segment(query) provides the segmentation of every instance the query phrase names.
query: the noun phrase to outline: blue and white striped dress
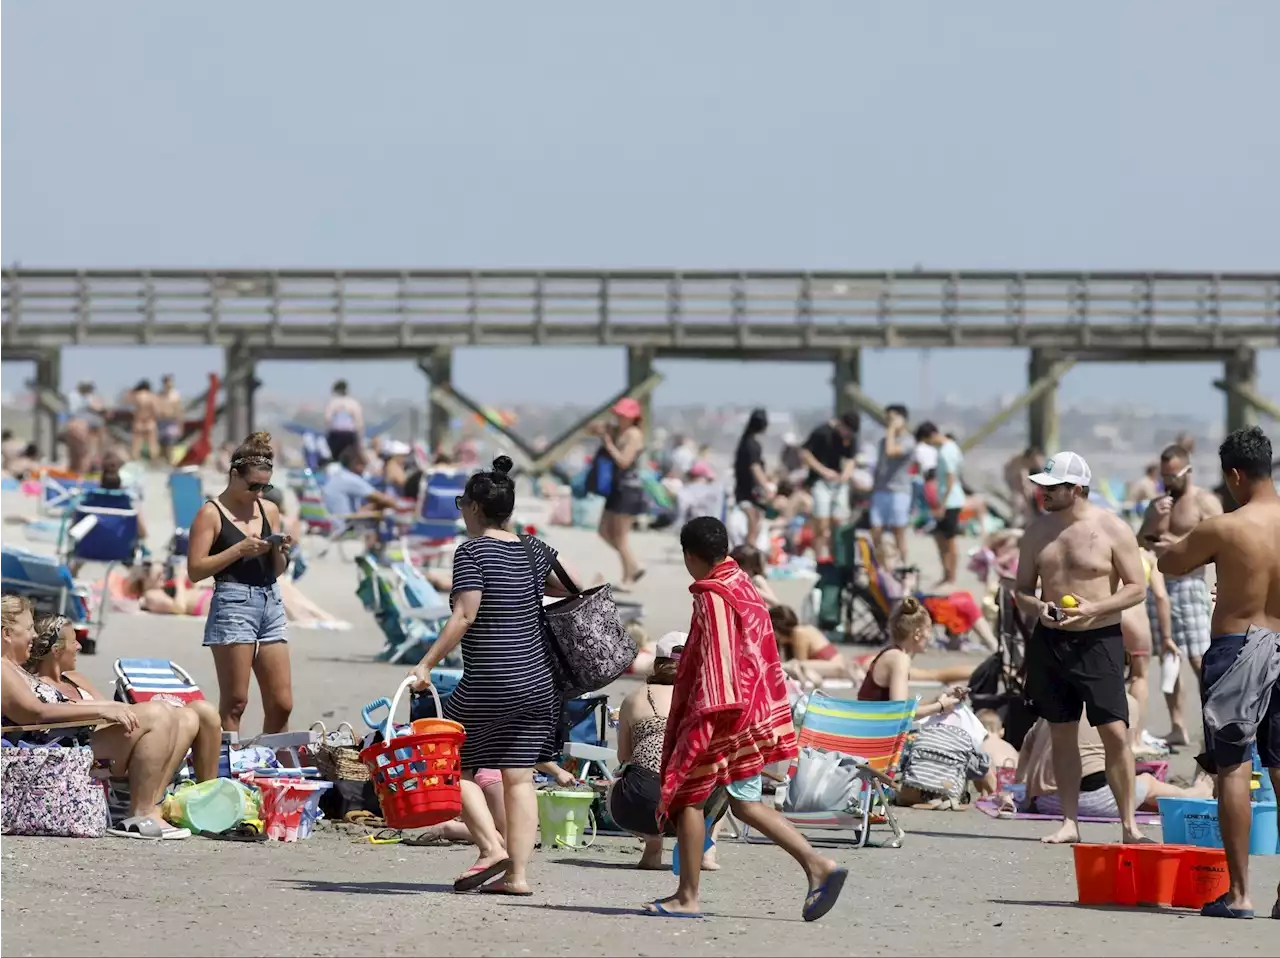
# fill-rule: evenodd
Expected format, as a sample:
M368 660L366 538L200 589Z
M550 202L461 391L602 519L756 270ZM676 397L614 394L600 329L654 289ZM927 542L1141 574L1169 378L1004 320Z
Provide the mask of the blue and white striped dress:
M461 640L464 676L444 705L445 718L461 723L467 732L461 759L464 770L526 768L557 758L561 704L539 615L546 579L557 552L540 540L530 539L537 571L535 579L523 543L484 536L466 541L454 552L451 601L462 591L483 592L477 617Z

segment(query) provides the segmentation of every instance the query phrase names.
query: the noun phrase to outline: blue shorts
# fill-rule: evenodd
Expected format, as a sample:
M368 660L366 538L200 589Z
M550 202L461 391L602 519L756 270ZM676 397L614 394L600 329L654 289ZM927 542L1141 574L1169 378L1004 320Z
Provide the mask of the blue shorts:
M886 528L895 529L904 528L909 525L912 501L912 493L908 491L877 490L871 494L869 517L871 527L881 529Z
M278 585L252 586L234 582L216 582L206 622L203 644L209 646L244 644L264 644L286 641L286 616Z
M1245 634L1224 634L1213 638L1202 660L1201 694L1202 704L1206 702L1212 688L1230 668L1243 650L1246 640ZM1256 732L1256 745L1263 769L1280 769L1280 689L1274 689L1268 707L1258 724ZM1216 774L1221 768L1251 762L1253 745L1224 742L1211 736L1207 723L1204 727L1205 750L1196 760L1207 773Z
M760 802L763 798L763 784L761 774L756 775L732 783L727 786L727 791L730 797L741 802Z

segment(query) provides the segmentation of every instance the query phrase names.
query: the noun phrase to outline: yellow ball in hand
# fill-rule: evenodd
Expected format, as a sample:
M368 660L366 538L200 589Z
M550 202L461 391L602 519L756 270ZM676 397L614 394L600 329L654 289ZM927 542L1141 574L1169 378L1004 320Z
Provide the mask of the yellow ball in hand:
M1065 608L1077 608L1078 603L1074 596L1069 594L1062 597L1060 604L1060 607Z

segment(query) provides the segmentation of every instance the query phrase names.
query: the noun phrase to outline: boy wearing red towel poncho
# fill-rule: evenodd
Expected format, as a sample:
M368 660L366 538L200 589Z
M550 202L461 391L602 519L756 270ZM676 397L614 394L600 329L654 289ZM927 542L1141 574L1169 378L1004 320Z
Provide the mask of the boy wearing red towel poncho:
M692 519L680 532L686 567L694 579L692 622L677 673L665 735L659 822L674 821L680 854L680 875L676 895L647 904L646 913L666 917L700 917L699 882L705 834L704 806L714 790L725 787L733 814L786 850L803 868L810 883L802 914L806 921L818 920L834 906L847 877L847 870L819 854L773 807L762 804L761 772L767 765L796 757L798 748L773 629L767 608L747 574L730 558L727 530L717 518L703 517Z

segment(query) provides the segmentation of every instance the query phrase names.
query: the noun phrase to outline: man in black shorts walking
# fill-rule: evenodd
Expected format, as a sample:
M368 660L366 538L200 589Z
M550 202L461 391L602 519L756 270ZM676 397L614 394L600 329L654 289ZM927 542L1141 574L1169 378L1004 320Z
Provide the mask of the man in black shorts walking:
M1124 642L1120 622L1122 610L1144 602L1146 589L1144 571L1135 534L1123 520L1088 503L1091 471L1082 456L1064 451L1046 461L1043 471L1029 478L1043 489L1046 514L1034 521L1023 536L1018 569L1018 605L1024 616L1038 622L1026 649L1027 691L1035 711L1050 724L1055 779L1063 810L1063 826L1041 840L1050 844L1079 842L1078 805L1081 787L1111 787L1121 818L1123 842L1142 841L1135 817L1135 768L1127 732L1129 719L1124 670ZM1101 737L1106 757L1106 783L1083 783L1077 730L1083 712Z

